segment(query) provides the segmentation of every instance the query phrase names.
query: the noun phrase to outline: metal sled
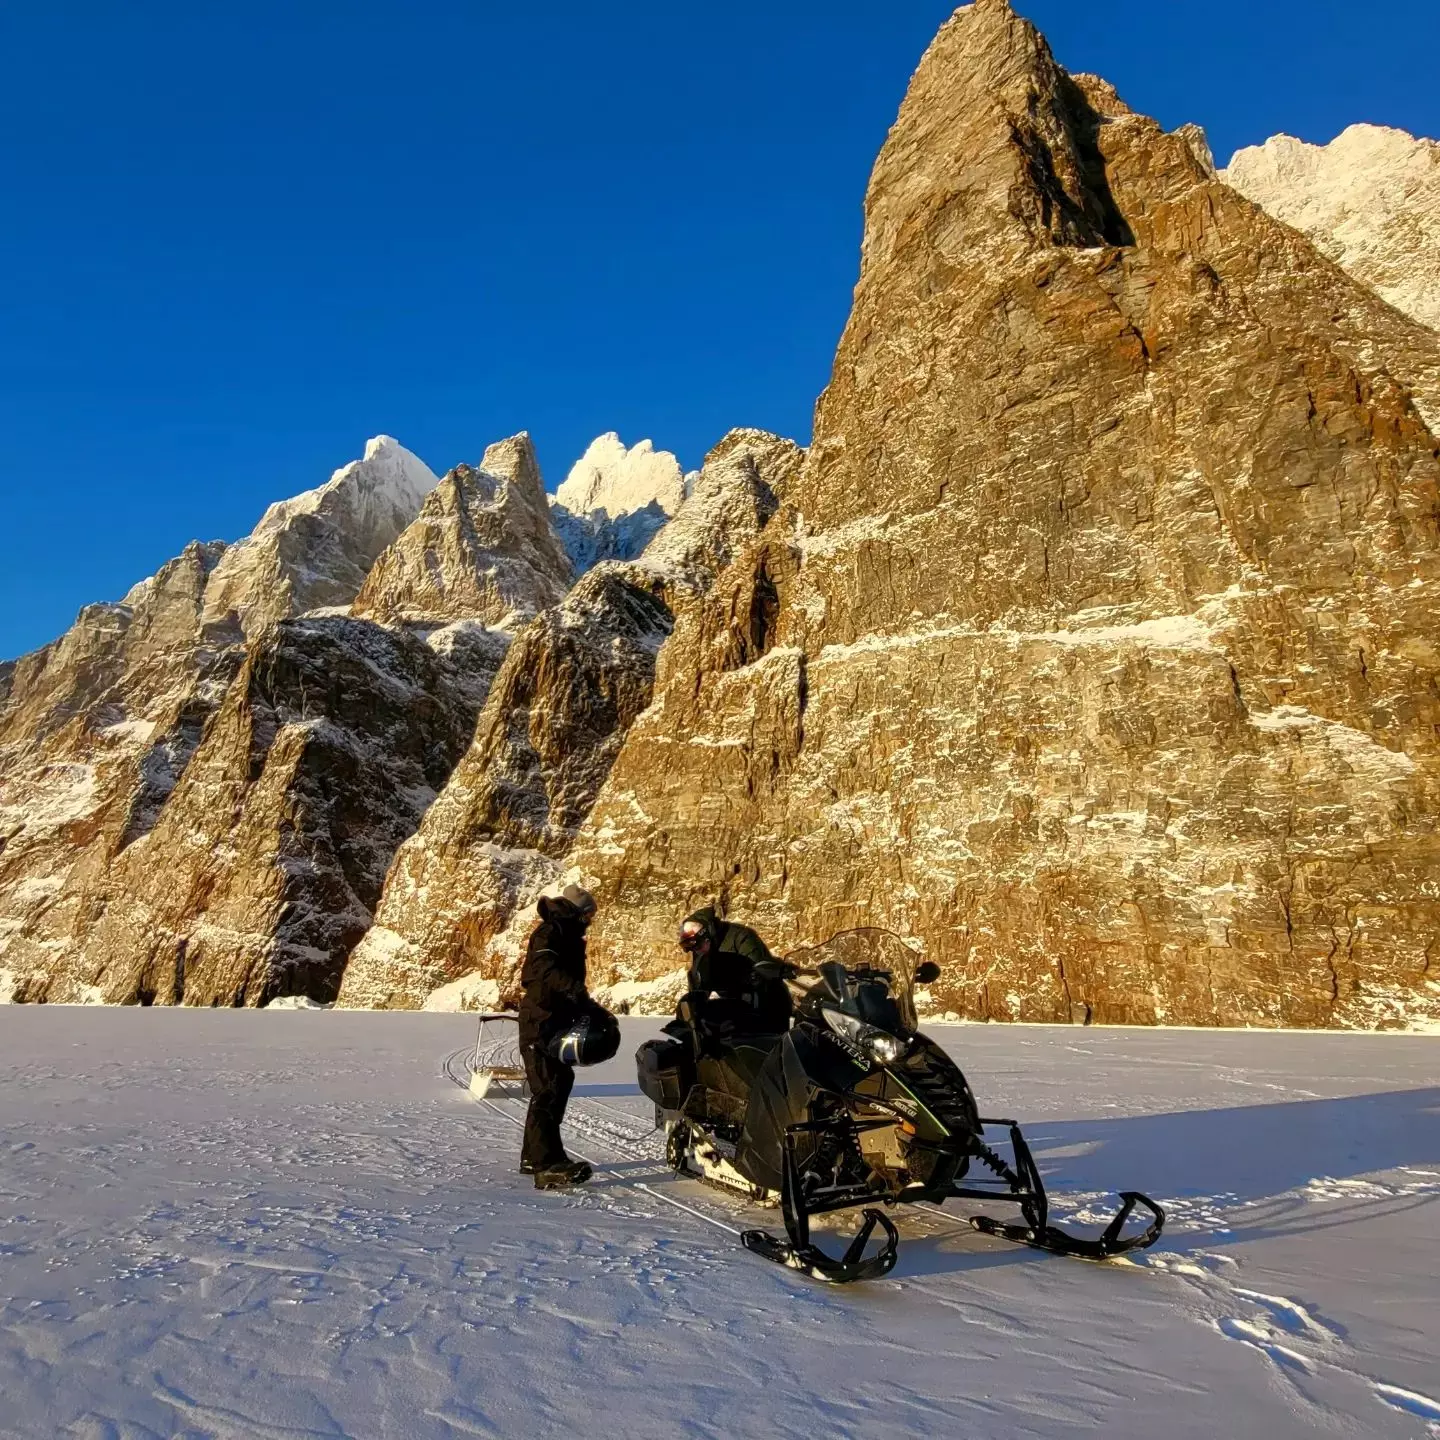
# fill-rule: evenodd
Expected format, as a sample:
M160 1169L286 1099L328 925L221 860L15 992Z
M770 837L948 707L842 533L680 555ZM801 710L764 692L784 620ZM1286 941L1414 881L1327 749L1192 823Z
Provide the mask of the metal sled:
M510 1092L517 1098L527 1098L529 1092L519 1051L518 1015L508 1012L485 1012L480 1015L475 1049L471 1060L469 1090L477 1099L484 1098L494 1086Z

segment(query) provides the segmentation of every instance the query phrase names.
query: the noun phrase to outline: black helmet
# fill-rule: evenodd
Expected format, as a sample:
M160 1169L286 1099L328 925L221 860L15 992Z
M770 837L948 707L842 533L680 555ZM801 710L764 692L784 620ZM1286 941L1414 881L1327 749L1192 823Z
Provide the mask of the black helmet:
M589 1066L610 1060L618 1053L621 1037L620 1026L615 1017L605 1010L598 1008L584 1015L570 1027L552 1040L548 1048L553 1057L565 1064L573 1066Z
M712 907L693 912L681 925L679 935L679 944L681 949L690 954L696 954L705 946L714 944L719 924L716 912Z

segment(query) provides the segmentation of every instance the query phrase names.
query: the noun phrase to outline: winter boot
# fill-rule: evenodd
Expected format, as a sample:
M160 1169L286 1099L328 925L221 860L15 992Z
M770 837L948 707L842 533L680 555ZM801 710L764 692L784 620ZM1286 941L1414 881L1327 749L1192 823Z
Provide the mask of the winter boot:
M534 1182L537 1189L545 1190L568 1187L585 1183L592 1177L592 1168L587 1162L567 1160L554 1165L535 1170L534 1175Z

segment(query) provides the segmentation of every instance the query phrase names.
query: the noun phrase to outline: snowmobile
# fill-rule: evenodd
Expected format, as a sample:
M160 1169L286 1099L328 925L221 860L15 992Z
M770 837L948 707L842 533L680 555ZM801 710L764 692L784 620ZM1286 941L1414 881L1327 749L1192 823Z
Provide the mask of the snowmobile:
M939 969L893 933L874 929L848 931L776 963L797 999L792 1027L783 1035L719 1039L706 1033L703 1003L686 996L664 1039L648 1041L636 1052L640 1088L655 1105L656 1125L666 1130L666 1155L673 1169L781 1208L786 1236L752 1228L741 1235L747 1250L831 1283L844 1283L883 1276L895 1266L899 1232L879 1205L975 1200L1015 1203L1018 1222L973 1215L969 1223L986 1234L1062 1255L1102 1261L1155 1243L1166 1219L1160 1206L1139 1191L1121 1191L1121 1206L1099 1236L1073 1236L1050 1221L1044 1184L1021 1130L1013 1120L982 1118L964 1074L942 1049L919 1032L913 991L938 979ZM829 1256L811 1237L812 1216L863 1206L861 1227L840 1258ZM997 1149L985 1136L991 1129L1006 1132ZM878 1228L879 1249L869 1245Z

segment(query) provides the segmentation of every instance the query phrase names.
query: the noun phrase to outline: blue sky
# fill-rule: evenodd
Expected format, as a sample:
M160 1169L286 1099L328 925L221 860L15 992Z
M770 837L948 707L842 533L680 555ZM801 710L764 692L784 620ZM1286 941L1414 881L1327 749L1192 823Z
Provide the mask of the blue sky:
M62 632L84 602L116 598L193 538L238 538L270 501L321 482L377 432L393 433L438 469L478 457L488 441L525 427L535 435L551 488L595 433L654 438L692 467L728 427L755 424L806 439L854 284L865 178L922 50L953 6L928 0L731 0L726 3L493 4L486 0L247 0L225 6L164 1L53 0L0 6L7 83L0 91L0 262L0 417L4 438L4 523L0 530L0 657L14 656ZM1203 123L1220 159L1281 129L1323 142L1357 119L1440 135L1432 58L1440 48L1440 7L1431 0L1389 0L1381 12L1332 3L1029 0L1021 9L1044 28L1063 64L1107 75L1131 104L1168 124Z

